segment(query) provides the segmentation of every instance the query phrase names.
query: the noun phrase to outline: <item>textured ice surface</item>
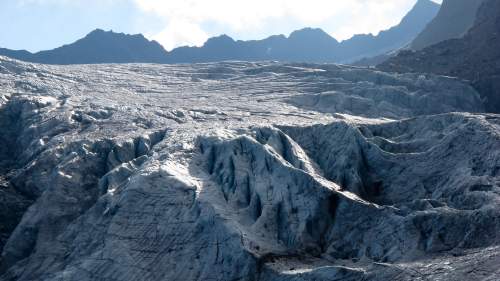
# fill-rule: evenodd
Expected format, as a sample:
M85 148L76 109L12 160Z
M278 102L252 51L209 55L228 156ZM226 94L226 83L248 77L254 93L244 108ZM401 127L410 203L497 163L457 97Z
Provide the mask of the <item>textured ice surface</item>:
M333 65L228 62L192 65L135 65L47 66L22 63L0 57L0 141L0 217L8 222L0 227L3 248L0 280L445 280L497 280L500 248L500 116L459 111L481 112L483 108L475 90L453 79L433 76L397 75Z

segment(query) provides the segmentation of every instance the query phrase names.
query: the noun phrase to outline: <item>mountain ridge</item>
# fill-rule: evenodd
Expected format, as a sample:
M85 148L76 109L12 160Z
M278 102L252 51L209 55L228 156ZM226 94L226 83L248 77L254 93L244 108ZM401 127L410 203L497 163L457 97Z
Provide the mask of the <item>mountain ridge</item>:
M155 41L150 41L141 34L130 35L111 31L105 31L101 29L95 29L84 37L72 43L50 50L41 51L34 53L22 50L16 51L5 49L0 49L0 55L5 55L13 58L36 63L55 64L81 64L104 63L149 62L160 62L167 53L161 45Z
M321 29L308 27L294 31L288 36L282 35L275 35L259 40L236 40L226 35L209 38L202 47L193 47L185 46L176 48L169 52L165 51L158 42L148 40L142 35L129 35L96 29L83 38L67 45L51 50L34 53L4 49L0 49L0 55L31 62L51 64L121 63L186 63L211 62L229 60L256 61L268 60L323 63L348 63L363 57L379 55L407 44L432 20L439 10L439 5L429 0L419 0L399 24L376 35L368 34L360 34L340 42Z
M270 60L304 62L320 62L349 63L365 57L376 56L409 44L418 34L438 13L440 5L430 0L419 0L409 12L403 18L399 24L380 32L376 35L370 34L359 34L340 42L319 28L304 28L293 32L287 37L283 35L276 35L260 40L241 41L233 39L233 48L228 50L222 55L205 46L197 47L180 47L169 52L167 62L174 63L212 62L223 60ZM219 46L221 49L231 47L227 45Z

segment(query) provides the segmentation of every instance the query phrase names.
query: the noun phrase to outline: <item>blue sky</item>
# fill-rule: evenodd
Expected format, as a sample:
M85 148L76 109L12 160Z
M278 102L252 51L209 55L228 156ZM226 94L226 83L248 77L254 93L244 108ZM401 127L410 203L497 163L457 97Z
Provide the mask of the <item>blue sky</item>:
M236 39L260 39L273 34L288 34L292 31L304 27L320 27L339 40L347 39L354 34L365 33L375 33L396 24L414 4L418 0L247 0L0 0L0 47L36 51L54 48L77 40L95 28L130 33L142 33L147 37L158 41L168 50L181 45L200 45L210 36L227 34Z

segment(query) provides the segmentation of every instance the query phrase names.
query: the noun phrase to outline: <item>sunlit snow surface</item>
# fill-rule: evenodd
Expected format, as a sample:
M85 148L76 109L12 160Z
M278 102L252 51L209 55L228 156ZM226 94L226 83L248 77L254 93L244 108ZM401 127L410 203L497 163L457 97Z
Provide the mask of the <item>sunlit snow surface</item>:
M11 198L33 202L13 232L5 231L1 280L495 280L499 279L500 187L500 116L484 114L478 94L456 79L415 74L397 75L336 65L231 62L190 65L115 65L47 66L23 63L0 57L0 124L3 146L0 150L0 183Z

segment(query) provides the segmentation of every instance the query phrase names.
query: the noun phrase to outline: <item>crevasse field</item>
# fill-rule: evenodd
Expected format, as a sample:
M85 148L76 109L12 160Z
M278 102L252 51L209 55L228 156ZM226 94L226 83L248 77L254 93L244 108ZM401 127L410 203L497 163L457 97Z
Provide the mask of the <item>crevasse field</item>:
M0 57L0 207L6 218L0 218L1 280L90 280L474 280L495 281L500 277L500 115L484 114L480 97L472 88L455 79L430 75L391 74L365 69L327 64L244 63L238 62L185 65L143 65L139 64L55 66L31 64Z

